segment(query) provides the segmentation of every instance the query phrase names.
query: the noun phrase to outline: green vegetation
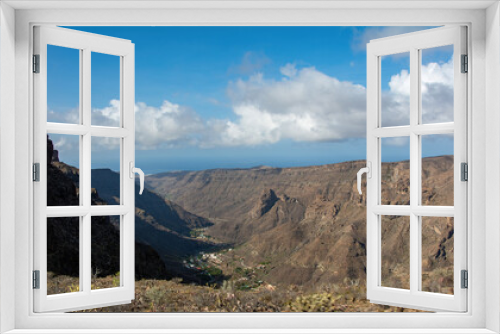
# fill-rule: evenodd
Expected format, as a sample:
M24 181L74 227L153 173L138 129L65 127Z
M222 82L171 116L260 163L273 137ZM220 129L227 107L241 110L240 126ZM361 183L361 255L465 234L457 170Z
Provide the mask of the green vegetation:
M144 280L136 281L135 298L130 304L82 311L80 312L411 312L415 310L371 304L364 295L366 287L362 285L334 285L321 287L322 293L306 293L300 287L292 285L278 289L269 284L263 284L257 287L244 290L237 287L237 282L225 280L219 288L212 286L202 286L183 283L181 279L172 280ZM70 276L56 276L49 273L48 290L50 294L62 292L61 287L67 287L67 293L78 286L78 279ZM94 279L95 289L110 287L116 282L116 275Z
M206 272L206 273L212 276L222 276L223 274L222 270L218 268L214 267L209 267L205 270Z

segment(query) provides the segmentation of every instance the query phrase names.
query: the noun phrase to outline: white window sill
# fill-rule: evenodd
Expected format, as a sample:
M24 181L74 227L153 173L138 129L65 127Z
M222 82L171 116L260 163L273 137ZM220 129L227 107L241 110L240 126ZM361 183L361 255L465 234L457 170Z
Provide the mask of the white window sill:
M81 330L57 329L53 330L47 329L41 330L29 329L23 330L10 330L4 334L94 334L234 334L319 334L377 334L381 333L388 334L453 334L477 334L496 333L486 329L313 329L309 330L305 329L242 329L238 330L226 329L209 329L205 330L197 329L159 329L139 330L135 329L125 330Z
M92 330L76 329L56 329L52 330L48 329L39 330L35 329L18 330L7 331L5 334L98 334L234 334L312 334L378 334L382 333L387 334L452 334L477 334L496 333L486 329L309 329L242 329L238 330L234 329L208 329L204 330L200 329L148 329L141 330L135 329L125 330L121 329L113 330L100 330L96 329Z

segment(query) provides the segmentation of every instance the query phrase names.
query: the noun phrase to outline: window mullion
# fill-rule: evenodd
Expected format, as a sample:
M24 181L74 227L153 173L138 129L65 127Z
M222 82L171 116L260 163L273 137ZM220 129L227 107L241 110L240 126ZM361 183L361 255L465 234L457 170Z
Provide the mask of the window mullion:
M379 138L398 137L404 136L408 136L412 133L420 135L450 134L454 133L455 126L453 122L447 123L422 124L414 126L403 126L382 128L378 128L373 130L373 135Z
M80 124L53 123L49 122L46 126L47 133L55 134L68 135L76 135L80 136L86 134L89 130L88 126L84 126Z
M83 287L82 291L87 294L90 294L91 290L91 274L92 276L91 267L91 218L90 213L81 218L83 227L82 227L80 236L81 240L81 244L80 251L81 249L80 258L81 267L80 276L81 286Z
M88 258L84 255L88 248L85 244L85 231L86 221L84 217L80 216L79 219L79 291L89 291L87 285L89 284L87 276L85 274ZM84 81L84 70L86 66L84 64L86 57L83 50L80 50L79 63L79 118L81 126L89 124L84 119L84 85L86 82L86 78ZM85 207L84 194L81 190L84 183L84 179L82 176L82 171L84 168L84 143L83 136L79 136L79 159L80 163L79 180L80 190L79 201L79 205Z
M91 51L88 49L83 49L83 61L81 81L81 93L82 115L82 125L88 129L90 128L91 124ZM89 130L82 137L81 162L81 168L80 172L81 182L81 197L83 197L83 206L90 208L91 204L91 135Z
M83 206L89 210L82 219L83 227L82 229L81 242L82 247L80 255L80 261L82 264L80 275L84 292L90 294L91 290L91 217L90 213L91 201L91 134L89 130L87 133L82 136L81 163L80 175L81 181L81 193L80 197L83 198ZM91 51L87 48L82 51L83 59L81 69L81 91L80 96L82 108L82 116L81 114L82 123L86 128L90 129L91 123Z
M411 130L410 137L410 206L411 210L410 217L410 290L413 294L418 291L419 283L420 269L419 218L415 213L413 209L420 204L419 198L420 186L420 162L419 164L420 153L419 136L414 132L419 122L419 86L420 80L419 69L419 50L413 47L410 51L410 126Z

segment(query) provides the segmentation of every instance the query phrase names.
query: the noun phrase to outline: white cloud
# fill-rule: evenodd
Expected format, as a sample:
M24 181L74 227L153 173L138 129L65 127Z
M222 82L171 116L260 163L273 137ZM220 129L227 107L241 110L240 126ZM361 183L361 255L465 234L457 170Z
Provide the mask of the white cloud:
M317 70L313 67L298 69L293 65L288 64L281 69L284 80L266 80L262 74L258 74L245 81L239 80L229 86L228 93L232 100L234 113L238 116L237 122L228 121L217 129L222 133L216 145L254 145L274 143L284 139L291 139L297 141L337 141L352 138L364 138L366 130L366 88L346 81L340 81ZM423 120L426 123L453 121L453 64L451 59L445 63L430 63L422 66L422 90ZM383 92L382 99L384 126L391 126L409 124L410 75L405 69L390 78L389 90Z
M382 127L390 126L409 125L410 121L409 117L410 109L410 76L408 70L402 70L401 72L392 76L388 84L389 88L389 91L383 91L382 96L381 109Z
M107 126L111 126L118 127L120 124L120 100L111 100L109 106L101 109L96 108L92 109L91 118L92 125Z
M436 123L453 121L453 105L454 91L453 87L454 81L453 59L451 57L447 62L443 63L432 62L425 64L421 67L422 120L425 123ZM405 125L409 124L410 90L410 75L407 70L402 70L401 72L391 77L389 84L390 90L382 94L382 126L390 126Z
M239 80L229 85L228 94L232 101L234 113L238 116L237 121L226 121L218 142L213 144L234 146L243 145L257 145L277 142L283 139L291 139L297 141L332 141L364 136L366 123L365 112L365 87L348 82L342 82L319 71L313 67L298 69L293 65L288 64L280 69L286 80L266 80L262 74L253 75L247 81Z
M149 106L141 102L136 105L136 111L135 115L136 121L136 142L140 149L148 149L178 145L198 145L199 137L204 132L204 124L198 114L188 108L172 103L168 101L164 101L161 107L158 108Z
M280 68L280 73L285 76L290 78L296 76L297 72L297 70L295 64L294 64L289 63L284 66Z
M407 146L409 149L409 137L389 137L387 138L383 138L382 142L382 146L388 145L393 146ZM409 155L409 150L408 153Z
M229 72L232 73L244 75L252 74L256 71L260 70L267 65L271 63L271 61L263 52L259 52L247 51L243 56L241 61L238 65L234 65L229 68Z
M209 147L226 146L254 146L275 143L286 139L301 142L338 141L354 138L364 138L366 131L366 87L346 81L342 81L318 71L315 67L299 68L292 64L281 67L282 79L266 79L262 73L256 74L245 80L241 79L230 83L227 91L235 118L231 120L217 118L205 120L190 108L166 101L159 107L149 106L139 101L135 106L136 129L136 144L138 149L155 149L168 147L189 146ZM422 88L423 118L425 122L438 122L452 120L453 104L453 68L451 59L445 63L430 63L422 67ZM382 95L384 126L408 124L409 104L409 87L410 77L407 71L403 70L391 77L388 91L384 91ZM92 117L102 125L117 125L119 118L119 101L112 100L107 108L93 110ZM113 148L112 143L105 143L98 146Z
M111 151L115 151L114 155L115 154L118 153L118 157L119 156L121 140L119 138L105 137L92 137L91 140L91 147L93 154L94 152Z
M47 121L49 122L77 124L79 123L79 109L77 108L72 108L68 109L63 112L57 112L51 109L47 109Z
M454 101L454 92L453 87L454 79L453 60L452 58L447 62L442 64L434 63L430 63L426 66L423 66L421 72L423 84L421 88L422 92L422 118L424 123L429 123L448 122L453 121Z
M172 103L168 101L164 101L160 107L149 106L142 102L138 102L135 107L135 111L136 145L138 149L155 149L163 147L190 145L198 145L200 137L207 128L197 113L188 108ZM108 106L102 109L93 109L91 117L93 125L105 126L119 126L120 118L120 102L117 100L111 100ZM92 141L92 150L96 151L109 150L115 149L119 147L119 141L114 138L95 138ZM78 142L56 141L54 147L62 152L69 152L73 150L78 150ZM62 121L69 122L73 120L73 116L69 115L60 115Z
M70 151L74 149L79 147L79 143L78 138L77 136L59 135L49 135L49 137L53 140L53 144L55 149L59 150L59 152L64 151Z

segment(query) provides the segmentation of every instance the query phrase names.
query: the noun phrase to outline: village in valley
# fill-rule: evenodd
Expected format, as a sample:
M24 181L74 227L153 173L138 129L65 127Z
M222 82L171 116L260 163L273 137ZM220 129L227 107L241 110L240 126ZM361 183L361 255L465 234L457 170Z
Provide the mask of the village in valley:
M269 291L273 291L277 288L269 283L264 281L269 272L268 263L260 263L254 267L245 265L243 257L237 255L232 247L218 252L209 253L203 251L196 255L183 260L183 265L185 269L197 271L197 276L203 279L208 285L223 286L231 285L232 288L239 290L264 289ZM200 228L195 238L202 239L208 239L211 237L205 234L207 233Z

